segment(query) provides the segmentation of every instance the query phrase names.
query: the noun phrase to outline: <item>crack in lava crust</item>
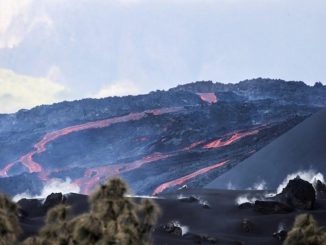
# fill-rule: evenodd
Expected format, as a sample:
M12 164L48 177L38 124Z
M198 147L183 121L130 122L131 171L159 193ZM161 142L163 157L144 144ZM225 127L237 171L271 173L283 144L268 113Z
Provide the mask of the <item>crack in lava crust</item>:
M128 114L128 115L117 117L96 121L86 123L72 126L68 127L52 132L46 134L39 142L34 145L34 150L20 157L19 160L8 164L0 171L0 177L6 177L13 166L19 162L25 166L28 170L31 173L35 172L40 173L40 177L43 179L46 179L48 174L41 165L33 160L33 156L36 154L40 154L46 150L46 145L51 142L59 138L72 133L90 129L103 128L108 127L113 124L131 121L135 121L141 119L148 114L158 115L180 111L184 107L170 107L172 108L167 108L148 110L141 112Z
M212 170L220 167L226 164L229 161L223 161L221 162L220 162L211 166L200 169L192 173L177 179L164 183L157 187L154 191L152 195L156 195L160 193L169 188L183 184L189 180L198 176L206 173Z

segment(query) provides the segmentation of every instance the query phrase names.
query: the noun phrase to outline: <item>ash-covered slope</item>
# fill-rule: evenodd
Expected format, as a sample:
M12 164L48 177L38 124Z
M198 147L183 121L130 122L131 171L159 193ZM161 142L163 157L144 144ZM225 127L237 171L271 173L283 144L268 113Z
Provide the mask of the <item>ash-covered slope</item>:
M236 166L226 173L219 177L207 186L209 188L226 188L230 186L237 189L244 189L252 187L257 183L265 182L268 189L275 189L282 180L289 174L301 171L313 170L317 172L326 173L326 108L318 112L277 139L270 144Z
M0 115L0 190L12 195L24 192L38 193L46 182L54 178L64 179L69 178L74 185L78 185L82 193L88 193L97 184L111 176L120 175L126 180L133 191L138 194L153 194L176 189L185 184L192 187L202 187L232 167L236 165L306 118L326 104L326 87L320 84L308 86L301 82L287 82L279 80L255 79L233 84L226 84L207 82L200 82L179 86L168 91L157 91L144 95L85 100L59 103L47 106L40 106L30 110L22 110L14 114Z
M162 211L153 233L154 244L159 245L171 244L175 245L190 244L213 244L234 245L239 244L262 245L279 245L283 244L279 237L273 235L273 233L287 231L292 227L294 219L300 211L289 211L282 213L283 210L270 210L268 215L259 210L255 210L254 205L241 208L238 205L239 197L252 196L259 199L265 195L267 191L245 190L247 191L225 190L186 189L175 193L168 193L161 195L159 199L154 199ZM57 193L50 196L44 201L35 199L23 199L18 202L22 214L20 220L20 224L22 228L23 232L21 240L36 234L42 226L48 209L60 203L71 206L71 213L73 217L89 211L89 204L87 196L72 193L68 195L63 196ZM324 193L318 193L316 204L313 210L304 210L304 212L312 214L321 226L326 226L326 199ZM177 223L183 227L183 235L181 230L177 230L162 228L170 223ZM138 197L135 201L140 201Z

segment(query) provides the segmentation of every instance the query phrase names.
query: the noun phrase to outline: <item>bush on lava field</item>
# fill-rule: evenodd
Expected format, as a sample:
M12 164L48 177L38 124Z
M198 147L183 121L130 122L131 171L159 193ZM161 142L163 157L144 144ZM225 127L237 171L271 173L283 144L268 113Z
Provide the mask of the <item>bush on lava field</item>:
M20 229L18 218L18 208L16 204L9 199L9 198L2 194L0 194L0 244L5 245L13 244L15 241L21 230Z
M292 229L288 232L286 240L284 241L284 245L326 245L326 228L324 227L319 227L318 224L311 214L301 214L296 217L294 224Z
M152 201L146 199L140 204L136 204L129 198L124 197L127 191L126 184L121 180L116 178L110 180L107 184L100 186L98 190L90 197L91 208L89 213L83 214L72 219L69 219L69 207L63 205L59 205L55 207L48 212L46 223L44 227L40 231L38 236L29 238L23 243L27 245L38 244L91 244L150 244L150 233L157 220L159 209Z

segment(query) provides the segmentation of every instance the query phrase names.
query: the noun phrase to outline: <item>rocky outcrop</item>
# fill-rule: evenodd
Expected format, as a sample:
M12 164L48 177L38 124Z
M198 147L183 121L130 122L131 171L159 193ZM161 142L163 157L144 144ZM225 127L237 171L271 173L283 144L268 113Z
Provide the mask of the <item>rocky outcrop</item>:
M274 238L278 240L283 242L286 238L287 237L287 233L289 233L285 230L280 230L282 231L275 232L273 235Z
M322 182L319 180L318 179L315 185L315 188L316 192L322 193L326 193L326 185Z
M65 202L66 198L62 193L51 193L45 200L44 204L44 208L49 209L59 204L61 204Z
M254 204L250 202L246 202L242 203L238 205L239 209L249 209L254 207Z
M191 203L195 203L200 201L197 197L193 196L188 196L190 197L183 197L179 199L181 203L182 202Z
M160 231L162 232L169 233L169 234L181 237L183 235L181 227L175 224L177 223L173 222L169 222L169 223L162 225L157 228L156 227L156 231Z
M314 188L312 184L307 181L303 180L302 180L299 176L294 179L290 180L286 187L283 189L281 193L276 196L276 200L277 199L296 209L308 210L313 209L315 203L316 197L316 193Z

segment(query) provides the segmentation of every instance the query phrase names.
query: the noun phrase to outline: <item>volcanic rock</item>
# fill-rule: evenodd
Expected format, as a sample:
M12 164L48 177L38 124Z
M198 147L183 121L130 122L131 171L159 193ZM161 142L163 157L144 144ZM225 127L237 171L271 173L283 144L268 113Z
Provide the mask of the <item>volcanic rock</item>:
M326 193L326 185L322 182L319 180L318 179L315 186L315 190L318 192Z
M182 202L186 202L190 203L199 202L200 201L197 197L193 196L188 196L190 197L185 197L178 199Z
M39 210L43 209L42 208L42 203L37 199L29 199L23 198L17 202L17 206L18 205L20 210L20 214L24 217L25 216L30 216L28 215L34 216L32 215L37 215L41 212Z
M209 204L206 202L202 202L204 203L200 203L201 206L206 209L210 209L211 208Z
M158 230L161 230L165 232L176 236L180 236L181 238L182 234L182 230L181 227L177 226L174 222L170 222L166 224L159 227L158 226Z
M274 239L275 238L278 240L283 242L286 238L287 236L287 232L286 230L282 230L278 232L275 232L273 235Z
M184 190L188 189L188 186L186 185L184 185L179 188L177 189L180 190Z
M247 209L252 208L255 206L251 203L249 202L245 202L243 203L242 203L238 205L239 209Z
M293 211L293 208L290 206L286 204L275 201L261 201L257 200L254 204L254 210L260 213L265 214L283 214L288 213Z
M303 180L302 180L299 176L294 179L290 180L286 187L283 189L281 193L276 196L278 199L286 203L290 206L294 208L308 210L313 209L314 204L316 199L316 193L314 188L312 184L307 181Z
M47 209L49 209L59 204L64 203L66 198L65 197L62 193L51 193L46 199L43 206Z

